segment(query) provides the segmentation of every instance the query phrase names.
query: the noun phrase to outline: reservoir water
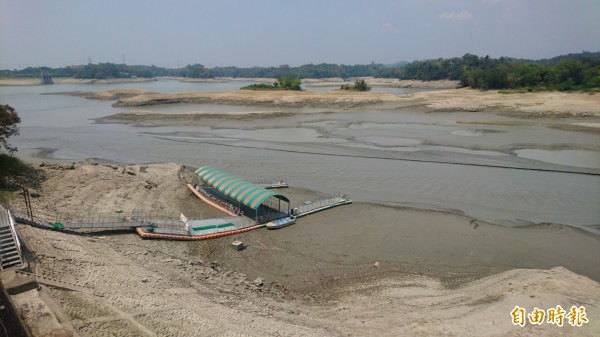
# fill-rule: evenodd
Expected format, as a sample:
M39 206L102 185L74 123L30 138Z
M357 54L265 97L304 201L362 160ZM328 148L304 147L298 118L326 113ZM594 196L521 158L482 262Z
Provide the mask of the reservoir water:
M576 226L594 232L600 232L600 176L574 173L586 169L600 173L597 147L600 142L598 135L552 129L538 123L519 125L498 124L474 125L462 123L466 120L507 120L511 118L482 113L429 114L391 106L371 106L351 108L316 108L297 110L290 108L201 105L183 104L137 108L114 108L111 102L64 95L42 95L46 93L132 88L163 92L236 90L250 82L198 83L161 80L156 82L101 85L65 85L14 87L0 87L0 102L14 107L22 118L21 133L9 141L20 148L19 155L26 157L38 149L49 149L53 158L75 160L94 158L130 163L149 162L176 162L191 166L214 165L243 178L276 176L285 178L290 184L326 193L348 192L353 200L455 212L500 224L521 225L536 223L556 223ZM193 123L140 123L136 124L98 123L94 119L122 112L138 110L168 113L199 111L210 113L264 111L303 112L283 118L201 120ZM568 152L549 152L543 148L568 144ZM556 172L504 168L501 166L540 169L552 169ZM385 89L392 94L404 95L403 89Z

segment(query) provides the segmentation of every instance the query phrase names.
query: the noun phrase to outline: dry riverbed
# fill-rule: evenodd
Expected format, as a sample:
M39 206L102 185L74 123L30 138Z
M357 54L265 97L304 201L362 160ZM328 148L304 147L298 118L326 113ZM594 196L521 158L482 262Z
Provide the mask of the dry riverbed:
M525 118L566 117L600 117L600 95L577 93L547 92L503 94L496 91L482 91L470 89L446 89L442 90L425 91L403 96L374 91L366 92L329 91L323 92L301 91L263 91L243 90L223 92L198 92L163 94L133 91L135 90L67 93L90 98L117 100L115 107L135 107L182 103L205 104L253 105L273 107L351 107L364 105L393 104L403 108L420 108L426 112L481 111L506 111L508 115Z
M235 236L200 242L145 241L131 231L56 232L21 225L17 228L36 257L33 272L91 289L87 292L42 287L36 300L20 299L22 314L29 323L43 325L51 315L59 326L48 323L42 335L78 336L383 336L600 336L600 273L596 265L600 251L600 236L571 227L545 223L513 228L471 219L458 212L444 212L359 202L298 220L297 224L277 231L257 230ZM69 93L83 97L118 101L117 105L127 107L182 103L203 103L269 107L262 112L212 114L202 125L223 127L244 118L288 121L296 113L311 113L310 106L325 116L340 111L352 113L355 106L378 106L401 115L407 107L424 116L443 116L454 111L457 125L528 125L539 122L565 130L597 134L600 115L600 95L548 92L507 95L466 89L435 90L400 96L377 92L363 93L335 91L328 92L244 91L159 94L134 89ZM54 221L57 212L110 213L118 215L137 210L149 210L176 216L182 213L192 219L224 216L197 200L183 185L192 178L190 170L174 164L130 165L89 160L82 163L35 164L41 173L40 185L32 191L35 216ZM527 324L524 328L511 324L510 311L517 305L526 309L585 306L589 322L581 327ZM104 121L147 122L178 125L206 117L204 113L170 113L131 110L100 119ZM296 186L281 192L296 204L319 197L319 193ZM229 246L236 238L248 245L244 251L235 251Z
M89 293L43 287L41 293L67 335L82 336L339 336L510 336L518 335L571 336L597 336L600 332L600 286L596 262L600 252L598 236L558 225L506 228L472 220L461 215L357 203L300 220L294 225L278 231L258 230L237 236L202 242L146 241L130 231L90 232L80 235L44 230L22 225L17 228L36 256L35 273L89 287ZM155 209L165 213L183 213L192 218L220 216L219 212L201 203L183 186L192 173L176 164L152 164L141 170L140 166L89 161L84 163L38 165L44 178L33 199L35 214L50 219L56 211L127 212L137 209ZM546 309L560 305L568 310L572 305L585 306L589 323L581 327L542 325L513 326L509 312L517 305L531 311L535 307ZM282 192L295 201L317 197L315 192L295 187ZM383 237L369 233L369 226L388 226L390 231ZM228 246L236 238L249 246L239 253ZM35 308L29 307L23 314L36 315ZM528 269L513 269L517 264Z

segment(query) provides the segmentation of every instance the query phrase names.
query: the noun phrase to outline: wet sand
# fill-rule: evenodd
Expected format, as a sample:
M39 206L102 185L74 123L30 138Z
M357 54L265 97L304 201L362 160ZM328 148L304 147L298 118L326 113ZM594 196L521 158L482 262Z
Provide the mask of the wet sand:
M359 202L340 207L300 219L297 224L280 230L260 230L236 236L253 248L242 252L235 252L229 248L230 238L207 241L206 245L217 248L202 258L227 261L247 274L272 278L295 289L312 288L325 285L332 279L351 279L373 272L373 262L381 262L377 272L398 272L424 274L438 277L451 273L484 274L516 268L533 268L548 269L559 265L600 282L600 272L597 268L597 258L600 254L600 236L570 227L553 224L541 224L522 227L505 227L473 219L456 212L434 211ZM39 215L54 216L56 211L82 211L103 212L153 209L176 216L182 211L190 218L214 217L220 214L185 192L185 183L194 175L191 169L183 170L175 164L152 165L149 173L131 176L122 172L123 164L89 165L78 164L74 170L65 170L51 165L42 167L47 178L36 210ZM279 191L291 199L293 206L306 200L314 200L322 195L313 191L296 187ZM174 172L179 180L173 179Z
M271 278L295 290L310 292L322 287L328 292L327 285L334 285L336 281L347 282L375 275L402 273L426 275L458 282L516 268L533 268L546 269L562 266L600 282L600 271L596 268L597 258L600 254L600 236L567 226L544 224L515 228L486 223L459 214L389 206L366 203L354 203L300 219L297 224L281 230L259 231L242 234L238 239L248 243L252 248L240 253L232 251L227 247L231 240L225 239L216 240L206 243L217 248L203 258L230 261L231 265L247 274ZM310 200L314 192L294 188L281 191L293 200ZM379 262L379 268L373 268L374 262Z

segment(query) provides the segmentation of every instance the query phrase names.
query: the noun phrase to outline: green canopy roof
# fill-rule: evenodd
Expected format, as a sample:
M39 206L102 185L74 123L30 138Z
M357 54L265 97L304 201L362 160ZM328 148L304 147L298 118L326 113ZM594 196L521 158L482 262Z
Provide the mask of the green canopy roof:
M270 190L261 187L237 178L219 170L212 166L205 166L196 170L195 173L207 184L213 187L226 196L243 204L253 209L258 209L263 202L269 198L274 197L285 201L289 203L289 199L281 194L274 193Z

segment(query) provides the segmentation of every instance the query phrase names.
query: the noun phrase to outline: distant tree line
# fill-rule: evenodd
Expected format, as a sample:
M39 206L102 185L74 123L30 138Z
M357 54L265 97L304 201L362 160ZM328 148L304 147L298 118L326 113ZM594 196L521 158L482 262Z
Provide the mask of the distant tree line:
M46 72L50 74L50 76L57 77L74 77L74 70L70 67L57 68L41 67L29 67L19 70L0 70L0 78L24 78L39 77L42 72Z
M516 89L523 88L531 90L583 90L600 88L600 53L585 52L578 54L572 54L551 59L535 61L502 57L498 59L467 54L459 58L455 58L419 61L411 62L398 70L398 78L428 81L446 79L460 81L460 86L484 89Z
M87 79L142 77L148 78L167 76L195 78L233 77L234 78L328 78L333 77L350 78L371 76L376 77L429 81L436 80L458 80L462 86L483 89L510 89L525 88L529 90L587 90L600 88L600 52L584 52L536 61L503 57L495 58L466 54L461 57L405 62L389 65L371 63L366 65L310 64L294 67L283 65L276 67L253 67L249 68L227 67L207 68L200 64L196 64L177 69L165 68L154 66L140 66L106 63L60 68L32 67L19 70L0 70L0 77L38 77L43 70L53 77L71 77Z
M253 67L249 68L227 67L221 67L207 68L200 64L196 64L177 69L165 68L154 66L142 66L106 63L90 64L83 66L76 66L60 68L36 67L31 67L20 70L0 70L0 77L39 77L42 71L46 72L52 77L72 77L86 79L95 79L141 77L147 78L168 76L192 78L209 78L222 77L245 78L280 78L289 77L312 78L321 78L340 77L344 78L374 76L379 77L384 76L393 78L393 72L389 72L386 76L386 71L390 66L379 64L359 65L311 64L294 67L287 65L276 67Z

